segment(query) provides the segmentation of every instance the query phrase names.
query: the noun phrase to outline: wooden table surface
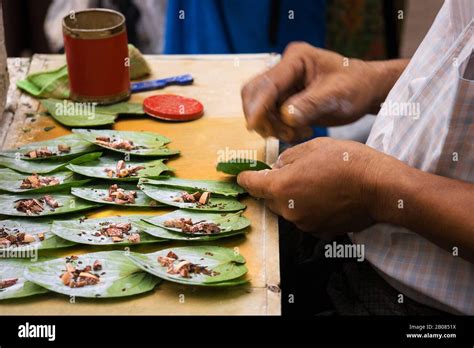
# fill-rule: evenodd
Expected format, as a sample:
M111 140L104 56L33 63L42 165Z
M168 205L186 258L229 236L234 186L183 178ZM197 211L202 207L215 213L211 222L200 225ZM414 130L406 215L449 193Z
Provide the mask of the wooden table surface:
M264 140L256 134L246 131L240 97L240 88L243 83L275 62L279 56L260 54L256 55L157 56L146 56L154 72L150 79L188 73L192 73L196 82L190 87L171 86L163 90L132 95L131 102L140 102L151 94L174 93L199 99L205 107L205 114L200 120L186 123L164 123L148 117L118 119L113 128L118 130L155 131L169 137L172 141L169 147L181 150L181 156L167 162L175 171L175 175L182 178L228 180L228 176L215 171L215 165L221 152L236 150L248 150L256 153L259 159L273 164L278 154L278 142L274 140ZM251 220L252 226L246 236L234 237L212 242L212 244L235 248L247 259L249 285L232 288L215 288L191 287L165 281L152 292L128 298L95 300L78 298L71 304L68 297L52 293L21 299L14 299L0 302L0 314L5 315L211 315L281 315L281 302L279 266L278 225L276 217L265 208L262 202L246 196L242 201L248 205L244 215ZM54 138L69 133L69 130L44 113L37 100L19 91L15 86L16 81L23 78L29 73L56 68L65 63L63 55L35 55L32 60L19 58L9 59L10 83L6 110L0 122L0 145L3 150L30 142ZM134 214L147 213L159 214L170 211L165 209L143 210L117 210L102 208L89 216L95 217L130 213ZM106 249L83 246L44 252L48 256L62 256ZM158 243L150 245L132 247L133 251L150 252L182 243Z

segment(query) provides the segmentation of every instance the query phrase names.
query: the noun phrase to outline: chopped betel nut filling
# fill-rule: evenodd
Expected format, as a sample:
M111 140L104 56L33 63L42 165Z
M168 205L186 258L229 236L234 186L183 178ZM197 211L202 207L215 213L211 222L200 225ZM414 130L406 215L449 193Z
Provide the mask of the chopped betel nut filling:
M115 149L130 151L133 150L140 148L145 148L142 146L135 146L133 141L131 140L119 139L115 138L111 138L107 136L97 136L95 142L96 144L108 147Z
M32 159L41 158L45 158L53 156L58 154L65 153L69 153L71 150L70 146L69 146L65 144L59 144L57 147L57 152L52 151L49 149L45 147L34 150L29 151L23 155L26 157L28 157Z
M182 192L180 196L174 198L173 200L174 202L189 203L197 203L201 205L204 205L208 203L210 198L211 194L210 192L196 192L191 194L187 192Z
M145 169L145 167L143 166L128 166L127 168L126 162L123 160L119 160L117 163L115 170L111 168L107 168L104 170L107 174L108 177L114 177L121 178L133 176L137 176L139 170Z
M54 177L47 177L41 176L37 174L33 174L24 179L20 185L21 190L22 189L34 189L43 187L48 186L53 186L57 185L61 183L60 180Z
M0 228L0 248L16 247L21 246L29 245L31 243L35 242L36 240L35 236L20 231L16 229L11 230L7 228ZM40 241L43 241L45 237L43 233L39 233L37 236Z
M97 285L100 281L100 275L92 273L92 271L97 271L102 269L102 266L99 260L94 261L93 266L88 265L81 269L77 268L76 264L77 256L72 256L66 259L66 270L59 276L63 284L71 288L78 288L83 287L89 285Z
M102 270L102 265L100 261L98 260L96 260L93 264L93 269L94 271L98 271Z
M4 289L10 287L14 285L18 282L18 278L10 278L6 279L0 279L0 289Z
M17 211L23 212L27 214L27 215L31 215L35 214L37 215L44 211L45 207L44 206L45 203L53 210L61 206L59 204L51 195L46 195L39 199L22 199L15 201L15 207Z
M171 250L165 257L161 256L158 257L158 261L162 267L167 267L167 274L178 275L184 278L191 278L191 274L203 274L209 276L216 276L220 274L219 272L212 271L207 268L207 266L201 266L197 264L192 263L189 261L180 258Z
M112 238L112 242L122 242L126 237L129 242L133 244L140 243L141 239L139 233L131 233L132 226L131 223L111 223L105 222L100 225L104 227L101 227L95 234L96 237L102 237L100 236Z
M69 153L71 151L71 147L65 144L59 144L58 147L58 152L63 153Z
M44 209L43 204L40 200L34 199L23 199L15 202L15 207L18 211L26 213L27 215L40 214Z
M117 204L134 204L137 197L137 192L132 190L128 192L121 188L116 184L114 184L109 187L108 192L108 196L105 198L103 198L103 201L116 203Z
M182 232L192 234L200 232L204 232L206 234L213 234L220 233L221 229L218 224L210 222L203 221L193 222L191 218L177 218L173 219L165 220L164 225L166 227L175 228L179 228Z

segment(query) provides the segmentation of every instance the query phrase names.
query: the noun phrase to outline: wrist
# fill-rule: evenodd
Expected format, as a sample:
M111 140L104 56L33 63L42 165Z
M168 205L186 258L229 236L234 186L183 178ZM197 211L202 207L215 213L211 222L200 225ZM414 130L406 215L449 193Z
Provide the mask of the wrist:
M388 94L408 64L409 60L405 59L395 59L397 60L375 61L371 61L367 62L370 72L369 77L371 81L372 93L372 99L370 105L371 114L377 114L380 109L381 105L385 100Z
M402 162L390 156L381 154L368 162L364 173L361 177L362 183L362 193L364 207L372 219L379 223L389 223L397 225L405 225L407 217L405 209L410 200L414 176L413 169Z

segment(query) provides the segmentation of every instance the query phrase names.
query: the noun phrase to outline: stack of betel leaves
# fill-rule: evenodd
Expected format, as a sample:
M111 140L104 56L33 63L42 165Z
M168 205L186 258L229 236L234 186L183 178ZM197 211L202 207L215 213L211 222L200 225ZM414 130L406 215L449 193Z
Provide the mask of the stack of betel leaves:
M250 225L250 221L241 215L246 206L238 201L238 196L246 192L234 182L180 179L170 176L173 170L164 163L169 157L178 155L179 151L168 148L169 139L156 133L104 130L76 129L72 134L0 152L0 207L3 218L0 222L0 299L28 296L49 291L75 296L101 298L132 295L151 290L163 279L188 285L227 286L245 283L247 270L244 258L233 250L215 246L196 246L194 242L205 242L244 234ZM46 259L43 254L37 262L25 260L30 256L26 251L64 248L76 245L104 246L117 245L121 247L148 243L162 243L167 241L193 242L192 246L167 249L150 254L142 254L117 250L91 253L57 259ZM82 214L112 206L122 209L146 208L158 214L129 214L96 218L87 217ZM158 215L160 207L179 208L169 213Z

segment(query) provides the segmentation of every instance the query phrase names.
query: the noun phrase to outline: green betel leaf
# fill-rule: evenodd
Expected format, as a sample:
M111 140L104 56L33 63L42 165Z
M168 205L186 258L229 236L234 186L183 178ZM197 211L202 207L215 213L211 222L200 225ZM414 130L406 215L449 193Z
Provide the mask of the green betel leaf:
M218 234L244 229L250 225L250 221L246 218L241 216L241 212L228 214L210 213L193 211L177 210L167 214L157 216L144 218L143 220L149 223L178 233L182 233L193 236L200 235L215 235L213 234L208 234L204 232L186 233L179 228L167 227L165 221L184 219L191 219L192 223L195 225L200 222L212 223L217 224L221 231Z
M91 272L99 277L99 281L97 284L71 288L70 286L64 284L60 276L65 273L67 259L63 258L42 262L28 267L24 274L26 279L51 291L70 296L92 298L109 298L130 296L150 291L160 282L159 278L154 277L142 271L125 257L124 252L120 251L108 251L79 255L75 261L70 258L72 266L78 269L82 269L87 266L92 266L97 261L102 265L101 270Z
M11 216L23 216L34 217L63 214L77 212L101 206L100 204L89 202L63 192L58 193L42 194L24 194L22 195L0 194L0 214ZM27 200L33 200L33 199L40 203L41 209L33 208L28 209L15 207L20 203L24 201L27 206L31 202L25 202ZM54 208L46 203L45 195L51 197L60 207ZM36 202L33 206L37 206Z
M59 221L55 220L52 225L51 232L62 238L76 243L92 245L128 245L161 242L165 239L155 237L143 232L131 222L140 221L144 216L112 216L103 218L91 219L79 219ZM110 231L115 233L119 230L121 226L125 226L129 224L130 228L122 230L127 232L121 235L121 241L115 241L107 234L106 230L110 228ZM130 241L128 237L139 234L139 239L134 242Z
M234 198L218 196L211 196L207 204L181 202L177 201L185 192L192 193L196 191L163 186L159 186L144 184L138 184L139 188L149 197L161 203L172 206L178 207L184 209L190 209L204 211L214 211L218 212L239 211L245 209L246 206Z
M58 171L52 174L46 175L36 175L22 174L6 168L0 168L0 191L3 191L17 193L43 193L59 191L67 189L71 187L80 186L92 180L90 179L82 177L70 171ZM37 180L45 180L44 186L35 188L32 184L32 180ZM48 182L51 184L46 184Z
M229 232L225 232L216 234L208 235L190 235L182 233L176 232L171 231L161 227L156 226L144 221L136 221L132 223L139 229L151 235L160 238L169 240L192 241L200 241L200 242L217 240L218 239L230 237L238 235L245 234L245 229Z
M0 166L9 168L19 172L33 174L31 173L44 174L50 173L63 169L70 164L79 164L95 160L103 154L100 152L95 152L93 153L88 153L75 158L65 161L51 160L29 161L0 156Z
M208 180L199 180L183 179L171 177L166 178L161 178L158 180L154 180L146 179L140 180L140 184L143 184L165 186L187 190L193 190L194 192L198 191L203 192L205 191L213 193L224 196L237 196L246 192L242 187L235 183L231 182Z
M100 126L112 124L114 123L118 114L139 115L144 115L142 104L124 102L103 106L98 106L91 103L75 103L67 100L49 99L40 100L41 103L48 111L55 120L64 125L71 127L79 127Z
M4 287L0 286L0 300L25 297L48 292L48 290L25 279L24 272L34 262L26 259L14 259L0 260L0 261L0 283L5 282ZM6 286L9 280L13 281L11 286Z
M215 246L197 246L195 247L179 247L163 250L153 253L147 254L131 253L127 255L135 264L145 271L163 279L170 281L188 285L216 286L233 285L241 284L247 282L242 278L247 272L247 268L245 265L245 260L242 256L235 253L232 249ZM179 265L181 261L188 261L193 264L201 266L212 272L212 275L201 273L189 273L189 277L184 277L179 274L172 274L168 272L168 265L162 266L157 257L167 257L170 251L177 255L178 259L173 262L171 266L175 267Z
M136 185L123 183L117 183L117 186L121 189L125 190L125 194L130 194L133 190L136 194L134 203L127 201L124 203L119 203L126 200L109 199L109 189L112 184L104 184L94 185L87 187L80 187L72 188L71 194L75 196L86 200L103 204L117 205L118 206L139 208L142 207L148 207L153 208L166 206L166 205L159 203L146 195L142 191L138 189Z
M51 232L51 228L52 220L48 218L39 218L35 219L17 218L18 219L0 220L0 236L2 232L16 236L20 233L32 236L35 240L27 244L23 243L8 244L10 245L0 243L0 257L16 257L20 258L25 257L29 257L29 252L35 250L54 249L68 247L74 245L75 243L62 239Z
M74 158L86 153L90 153L98 150L100 147L85 140L78 135L72 134L62 136L50 140L31 143L12 149L0 152L0 155L12 158L32 161L51 160L55 159L64 160ZM34 150L48 150L52 155L45 155L36 157L31 153L36 151Z
M171 169L164 164L162 160L136 161L137 160L126 161L126 167L130 169L136 167L145 167L136 172L136 175L124 177L116 177L118 161L122 159L115 156L105 156L99 159L79 165L72 164L67 166L69 170L88 177L92 177L102 179L120 181L137 181L141 178L158 178L164 171L171 171ZM114 171L111 176L107 175L110 170Z
M255 160L241 159L235 159L225 162L219 162L216 167L217 171L232 175L237 175L243 171L258 171L267 169L271 169L271 167L265 163L260 161Z
M104 130L76 129L74 132L91 143L112 151L138 156L170 156L178 154L179 150L170 150L164 146L170 142L168 138L157 133L147 132L122 131ZM132 148L128 150L123 148L124 147L123 142L128 142Z

